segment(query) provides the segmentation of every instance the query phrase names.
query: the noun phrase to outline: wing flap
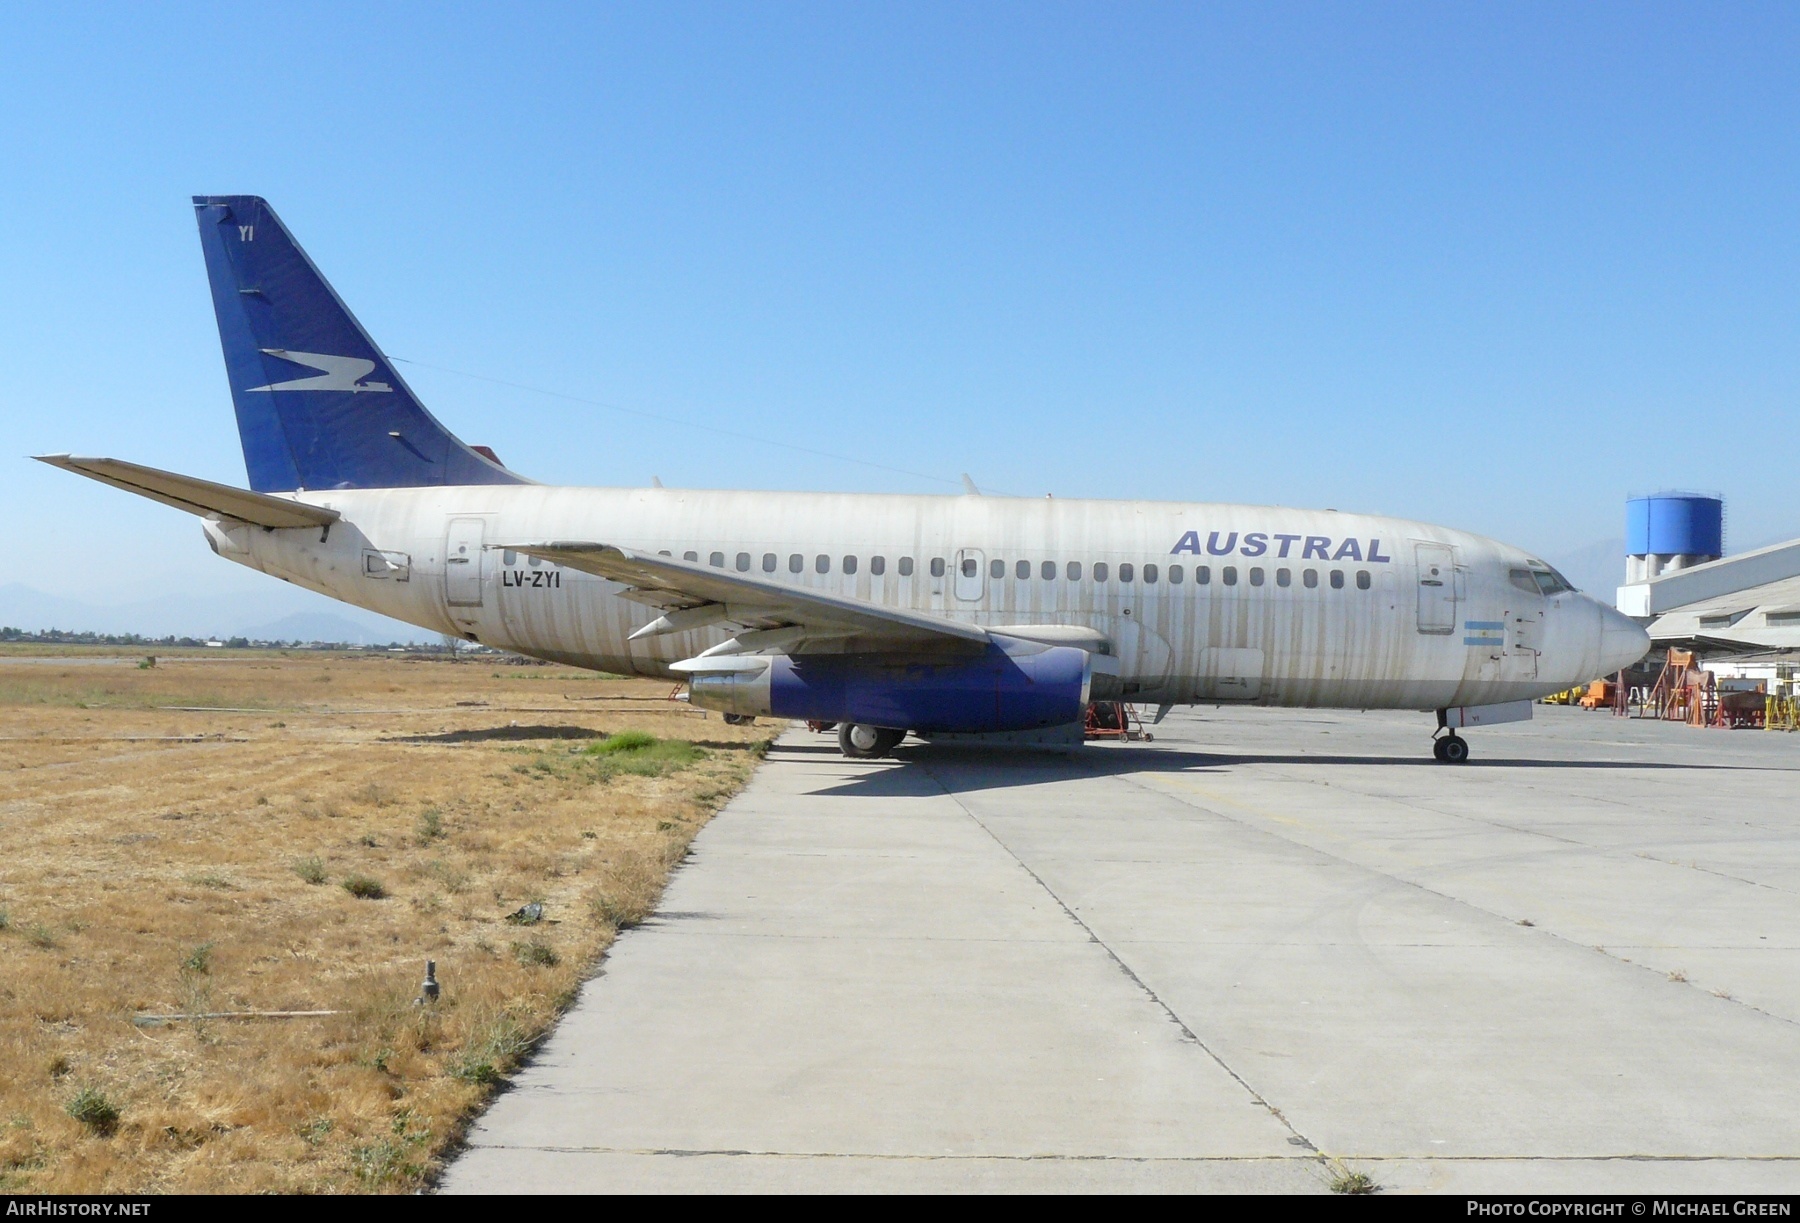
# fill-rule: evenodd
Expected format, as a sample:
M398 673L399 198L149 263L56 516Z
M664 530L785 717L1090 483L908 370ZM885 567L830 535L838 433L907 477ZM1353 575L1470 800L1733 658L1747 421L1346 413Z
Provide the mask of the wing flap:
M920 612L876 605L859 599L788 585L768 578L722 570L693 562L587 541L554 541L541 543L508 544L504 547L629 586L624 596L657 607L680 611L719 603L727 609L723 619L757 628L775 629L793 626L817 629L819 637L846 635L844 630L886 638L984 643L992 639L985 629Z
M337 511L105 457L80 457L65 454L34 456L37 460L197 515L218 514L273 529L326 526L340 519Z

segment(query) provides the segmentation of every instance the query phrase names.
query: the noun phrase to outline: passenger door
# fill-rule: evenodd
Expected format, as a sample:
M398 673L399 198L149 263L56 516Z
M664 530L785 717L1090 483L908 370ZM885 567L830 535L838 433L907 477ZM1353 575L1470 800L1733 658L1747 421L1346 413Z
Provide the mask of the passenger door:
M485 522L478 518L456 518L451 520L447 533L444 577L446 602L452 607L481 607L483 602L483 546Z
M986 579L984 552L974 549L960 549L955 556L954 590L957 599L966 602L980 601L984 596Z
M1454 631L1456 624L1458 595L1455 568L1455 550L1452 546L1428 543L1415 543L1417 569L1417 624L1419 633L1448 635Z

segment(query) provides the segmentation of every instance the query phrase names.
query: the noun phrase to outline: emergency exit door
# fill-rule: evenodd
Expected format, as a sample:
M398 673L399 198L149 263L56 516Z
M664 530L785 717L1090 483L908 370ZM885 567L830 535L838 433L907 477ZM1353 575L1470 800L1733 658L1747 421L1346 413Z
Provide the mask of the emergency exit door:
M1418 631L1423 634L1451 634L1456 626L1458 593L1455 569L1455 549L1447 545L1424 543L1415 543L1417 569L1417 617Z
M962 549L957 552L955 560L954 588L957 599L963 601L978 601L985 596L986 577L984 552L976 549Z
M480 607L483 602L483 545L485 522L478 518L457 518L450 521L447 534L444 578L447 603L453 607Z

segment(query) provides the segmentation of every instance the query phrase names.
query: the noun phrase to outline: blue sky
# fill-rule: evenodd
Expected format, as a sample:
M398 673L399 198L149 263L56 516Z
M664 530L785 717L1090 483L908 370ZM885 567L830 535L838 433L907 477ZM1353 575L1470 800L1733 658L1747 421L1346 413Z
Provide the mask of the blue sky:
M188 196L236 191L266 195L359 316L446 425L538 479L578 483L951 492L960 472L1014 494L1254 501L1388 512L1480 531L1556 555L1620 534L1626 493L1673 486L1724 491L1738 548L1800 534L1792 496L1800 373L1800 9L1789 5L1031 5L11 5L0 24L0 412L14 457L0 486L6 580L92 600L233 591L267 580L212 558L192 519L23 460L44 450L108 454L241 484L244 476ZM884 465L876 468L713 432L727 430ZM561 393L544 396L446 372L453 369Z

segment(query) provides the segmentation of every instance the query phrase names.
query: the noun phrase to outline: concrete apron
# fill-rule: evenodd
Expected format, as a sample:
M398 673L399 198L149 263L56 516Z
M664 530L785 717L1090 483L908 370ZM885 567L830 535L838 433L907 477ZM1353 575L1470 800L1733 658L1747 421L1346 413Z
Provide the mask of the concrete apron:
M1794 852L1773 878L1746 881L1658 865L1629 830L1646 815L1617 801L1621 784L1657 793L1668 780L1650 771L1657 741L1606 749L1646 760L1599 775L1543 759L1508 769L1413 765L1423 740L1407 722L1346 715L1314 718L1364 755L1272 752L1261 710L1167 721L1156 744L1087 749L1079 760L921 751L905 764L845 762L824 737L790 731L744 793L704 830L652 922L626 934L537 1057L478 1124L442 1183L446 1192L1019 1189L1325 1191L1337 1158L1391 1190L1780 1190L1800 1189L1800 1143L1793 1124L1800 1043ZM1657 954L1735 978L1753 1003L1670 977ZM1740 779L1696 774L1691 784L1791 787L1795 772L1754 766ZM1678 787L1648 821L1692 842ZM1707 826L1719 854L1744 849L1741 837Z

